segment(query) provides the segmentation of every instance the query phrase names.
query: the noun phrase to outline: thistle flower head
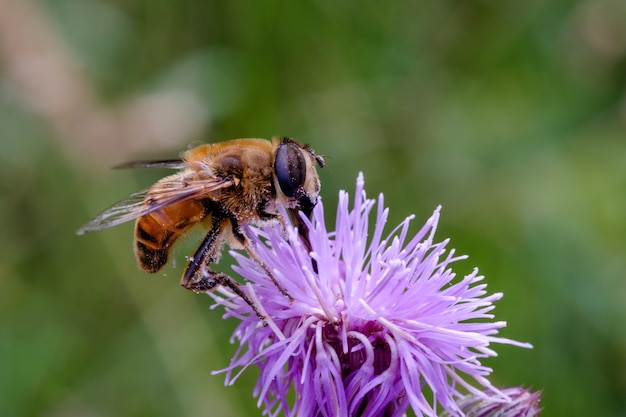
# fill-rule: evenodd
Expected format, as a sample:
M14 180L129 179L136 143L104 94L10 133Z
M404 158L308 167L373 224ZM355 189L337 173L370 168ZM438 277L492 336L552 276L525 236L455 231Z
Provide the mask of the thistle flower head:
M530 345L494 336L506 323L492 320L493 302L501 298L502 294L489 294L477 270L458 280L450 268L454 262L467 258L447 249L448 241L434 242L434 236L439 216L438 208L416 235L409 235L410 216L386 235L385 229L388 213L381 194L377 201L365 197L363 176L359 175L352 209L346 192L340 192L334 232L326 229L322 203L316 206L311 221L304 219L309 229L311 252L303 245L295 229L289 229L286 237L281 228L247 228L251 244L279 282L296 301L291 301L281 293L255 261L239 253L233 253L238 264L232 268L248 281L246 290L266 317L267 325L262 324L246 303L224 288L212 295L226 310L226 314L241 320L232 338L241 345L226 371L226 383L231 385L248 366L255 365L261 370L254 394L266 415L312 416L401 416L410 407L417 416L436 416L442 409L453 415L465 415L456 401L468 392L483 398L497 397L507 402L508 396L491 385L487 378L492 369L481 364L481 359L497 355L489 346L496 342L526 347Z

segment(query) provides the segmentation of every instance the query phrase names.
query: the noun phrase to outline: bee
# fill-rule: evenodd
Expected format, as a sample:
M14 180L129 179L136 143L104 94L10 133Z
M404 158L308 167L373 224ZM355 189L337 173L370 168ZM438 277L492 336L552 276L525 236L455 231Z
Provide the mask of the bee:
M320 182L315 166L324 167L324 159L311 148L292 139L274 137L271 141L253 138L237 139L195 147L183 153L180 159L132 162L117 166L122 168L143 167L160 167L180 170L174 174L163 178L149 188L132 194L101 213L78 230L79 234L106 229L135 219L134 251L139 268L150 273L156 273L167 263L170 251L176 240L195 225L203 225L207 232L199 247L189 259L180 282L183 287L198 293L213 291L219 284L229 288L251 306L259 317L263 318L253 302L244 292L236 281L226 274L213 271L209 266L218 260L223 243L227 242L232 248L245 250L265 271L282 293L291 300L294 300L276 280L269 269L251 247L242 225L247 224L262 225L279 221L286 228L285 220L277 212L280 207L286 208L305 246L310 249L307 230L299 215L300 211L310 218L319 196Z

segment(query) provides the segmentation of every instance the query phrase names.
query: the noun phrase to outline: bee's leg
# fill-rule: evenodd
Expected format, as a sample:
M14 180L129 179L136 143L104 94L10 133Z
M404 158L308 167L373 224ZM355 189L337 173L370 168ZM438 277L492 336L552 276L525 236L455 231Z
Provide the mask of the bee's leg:
M260 312L255 304L241 288L238 283L225 273L220 273L210 270L209 266L215 259L218 248L217 243L221 230L221 222L217 218L214 225L209 231L199 247L190 260L180 282L181 286L197 293L204 293L208 291L213 291L219 284L227 287L244 300L253 310L260 320L264 321L265 317Z
M262 268L269 277L280 292L292 302L295 300L279 282L278 282L269 268L252 248L250 245L248 240L235 219L231 217L232 231L233 235L252 259Z
M287 229L288 225L284 217L280 214L267 212L265 208L268 202L262 202L257 209L257 213L260 219L267 221L272 221L274 220L279 222L281 227L281 233L284 239L288 241Z
M216 286L221 285L228 287L231 290L238 296L244 300L250 306L261 321L265 321L265 317L258 309L256 305L242 289L236 281L226 274L212 271L208 269L204 271L204 275L198 281L192 282L185 287L195 292L203 293L207 291L212 291Z
M202 280L202 265L208 265L215 260L217 253L219 249L218 244L218 240L222 230L222 220L215 218L212 226L206 235L201 244L189 261L180 282L183 287L195 291L195 286L197 282ZM198 292L203 291L210 290L214 285L210 288L202 290L198 288Z
M289 241L288 231L287 233L288 225L288 224L284 217L280 214L271 214L271 215L270 219L278 221L280 225L281 236L282 236L285 241Z

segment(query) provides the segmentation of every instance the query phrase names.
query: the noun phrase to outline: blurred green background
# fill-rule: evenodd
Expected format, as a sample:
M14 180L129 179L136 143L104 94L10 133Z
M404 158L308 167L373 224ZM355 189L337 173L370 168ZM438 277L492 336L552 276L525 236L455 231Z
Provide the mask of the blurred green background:
M131 224L82 237L74 230L109 204L167 174L159 171L110 171L108 167L131 159L175 156L191 144L241 137L292 136L310 144L328 160L321 173L327 217L333 217L338 189L353 190L357 172L364 171L369 196L384 192L393 225L414 212L420 225L440 203L443 207L438 236L471 258L457 266L461 275L478 266L492 290L506 294L494 312L509 324L500 335L534 344L534 350L495 346L500 355L487 363L495 369L491 380L498 386L524 385L543 390L543 416L626 416L626 4L623 0L503 1L319 1L11 0L0 9L0 401L0 416L260 416L251 395L256 371L249 369L235 387L223 387L223 376L210 373L226 366L235 348L228 341L236 321L224 320L208 298L191 294L177 286L185 255L193 249L194 239L178 247L175 263L154 277L139 271L133 260Z

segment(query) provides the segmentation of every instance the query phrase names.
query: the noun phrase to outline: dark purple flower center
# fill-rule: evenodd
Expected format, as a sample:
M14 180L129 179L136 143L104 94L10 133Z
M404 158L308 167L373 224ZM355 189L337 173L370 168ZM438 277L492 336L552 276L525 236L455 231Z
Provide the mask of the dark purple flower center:
M348 386L361 368L366 364L369 355L373 355L374 376L378 376L390 367L391 361L391 348L385 340L385 330L379 322L369 321L363 323L353 330L359 333L369 341L369 346L365 346L361 339L348 335L347 340L347 350L344 351L344 346L340 332L342 323L329 323L325 324L322 331L324 343L334 350L340 362L342 379L344 386ZM366 396L362 398L356 409L356 415L362 415L370 402L374 401L378 394L378 389L374 388ZM388 403L380 413L379 417L384 417L394 415L397 408L398 401L404 396L404 392L400 392L397 399Z
M323 333L324 342L333 348L337 355L341 364L342 378L345 382L352 373L360 369L367 359L368 350L357 338L348 336L347 341L348 348L346 353L339 333L340 324L329 324L324 325ZM384 329L378 322L368 321L363 324L360 328L355 330L364 335L370 342L373 348L374 356L374 375L379 375L390 366L391 354L390 347L384 339Z

